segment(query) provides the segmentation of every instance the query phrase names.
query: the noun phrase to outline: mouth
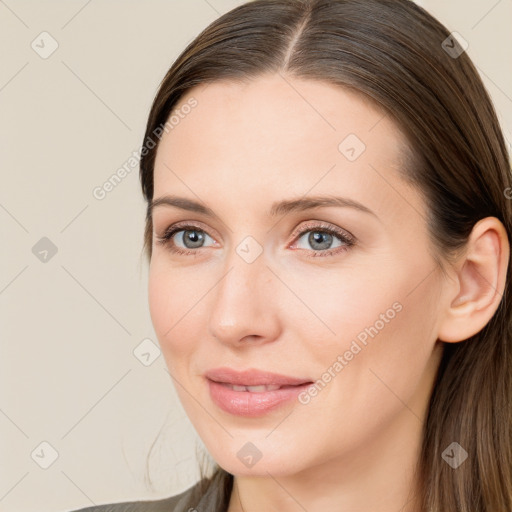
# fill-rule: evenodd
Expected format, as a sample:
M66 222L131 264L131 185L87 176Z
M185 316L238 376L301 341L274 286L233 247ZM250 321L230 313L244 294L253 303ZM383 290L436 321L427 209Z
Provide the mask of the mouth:
M209 380L229 387L234 391L265 392L311 384L313 381L308 378L299 378L286 375L253 369L238 371L227 367L223 367L210 370L205 373L205 377Z
M309 378L301 378L254 369L238 371L228 367L223 367L206 371L204 376L209 388L210 398L221 410L235 416L250 418L255 418L263 416L279 408L298 400L298 397L314 382Z
M208 384L210 397L213 403L223 411L234 416L250 418L254 418L261 417L288 404L301 402L299 398L302 393L307 392L307 388L314 382L306 381L292 384L288 383L280 384L255 384L245 385L237 383L217 381L207 377L205 380Z
M289 385L255 385L251 386L247 385L239 385L222 382L214 381L210 379L212 382L216 382L236 392L245 392L260 393L279 390L284 389L291 389L301 387L307 385L312 384L312 381L305 382L301 384Z

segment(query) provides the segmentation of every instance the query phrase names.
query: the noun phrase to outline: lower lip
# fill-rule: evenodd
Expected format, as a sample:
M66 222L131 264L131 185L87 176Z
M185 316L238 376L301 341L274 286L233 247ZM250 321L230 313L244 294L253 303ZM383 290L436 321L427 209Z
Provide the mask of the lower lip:
M238 416L251 417L256 417L261 416L296 398L299 394L307 389L313 383L308 383L301 385L287 387L272 391L259 392L241 391L235 391L227 386L207 379L209 385L210 395L214 403L224 411Z

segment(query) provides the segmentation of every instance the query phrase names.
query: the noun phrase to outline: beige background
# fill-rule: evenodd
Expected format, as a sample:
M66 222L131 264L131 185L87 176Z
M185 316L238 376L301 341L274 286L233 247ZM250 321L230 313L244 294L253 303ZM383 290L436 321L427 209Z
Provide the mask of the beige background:
M0 512L58 512L102 503L162 497L181 492L199 478L194 449L202 445L178 401L162 357L158 355L147 304L147 268L141 253L145 206L140 190L137 165L102 201L93 197L93 190L109 179L140 147L150 105L162 77L184 46L215 18L244 1L227 0L131 1L44 1L0 0L1 65L0 70L0 148L1 160L0 219L2 243L0 274ZM512 31L512 0L424 0L421 4L469 42L468 52L477 65L492 96L510 145L512 126ZM37 257L31 248L47 249L46 236L58 251ZM52 38L59 48L45 59L39 53L51 50ZM149 452L160 430L161 436Z

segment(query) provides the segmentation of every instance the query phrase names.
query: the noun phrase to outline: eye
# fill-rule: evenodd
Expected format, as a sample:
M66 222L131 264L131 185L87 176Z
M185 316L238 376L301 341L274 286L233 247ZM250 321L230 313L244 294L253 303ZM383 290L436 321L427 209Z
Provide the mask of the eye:
M315 254L311 257L330 256L343 252L355 244L355 237L344 230L324 223L309 223L300 230L296 236L299 242L305 237L304 243L310 246ZM296 244L294 246L300 249L311 250L307 247L301 247ZM339 245L332 246L337 240Z
M167 246L170 251L174 253L187 255L197 252L197 249L203 248L206 238L213 240L204 230L195 225L173 225L165 231L165 232L161 237L157 237L157 243Z

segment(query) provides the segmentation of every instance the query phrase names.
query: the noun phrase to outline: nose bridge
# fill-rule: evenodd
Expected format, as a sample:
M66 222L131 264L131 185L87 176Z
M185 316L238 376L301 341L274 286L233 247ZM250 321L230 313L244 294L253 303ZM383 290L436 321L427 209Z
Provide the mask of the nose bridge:
M261 246L257 247L254 240L244 239L239 245L231 249L230 254L226 255L226 265L224 273L217 286L210 322L211 333L220 340L227 342L236 342L247 336L273 337L272 331L275 326L275 312L272 307L272 297L275 293L272 289L272 274L267 267Z

